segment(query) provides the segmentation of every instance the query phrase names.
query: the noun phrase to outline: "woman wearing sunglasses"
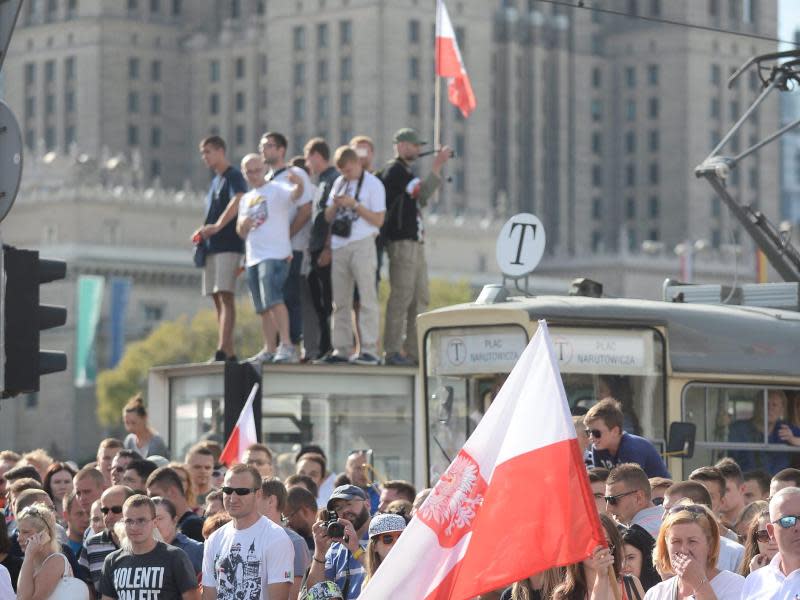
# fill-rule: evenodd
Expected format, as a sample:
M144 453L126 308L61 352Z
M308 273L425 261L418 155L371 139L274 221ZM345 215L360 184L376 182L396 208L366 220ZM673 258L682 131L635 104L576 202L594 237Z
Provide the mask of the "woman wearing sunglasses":
M362 591L373 576L392 548L406 526L405 520L401 515L393 514L378 514L371 520L368 531L369 539L366 551L365 576L362 585Z
M769 509L765 508L757 517L753 519L750 526L745 539L745 551L740 574L746 577L753 571L767 565L778 552L777 542L770 537L766 527L769 522Z
M663 576L675 575L656 585L647 592L644 600L668 600L689 598L699 600L724 600L740 597L744 579L741 575L716 569L720 545L719 529L716 518L707 507L698 504L680 503L671 508L666 515L658 536L654 553L654 565Z
M600 514L600 520L605 532L607 546L597 547L590 557L582 562L566 566L564 581L553 591L552 600L614 600L615 594L612 586L617 585L620 589L622 600L641 600L644 592L638 579L632 576L622 574L622 539L615 523L608 515ZM615 581L611 581L609 570L613 566Z

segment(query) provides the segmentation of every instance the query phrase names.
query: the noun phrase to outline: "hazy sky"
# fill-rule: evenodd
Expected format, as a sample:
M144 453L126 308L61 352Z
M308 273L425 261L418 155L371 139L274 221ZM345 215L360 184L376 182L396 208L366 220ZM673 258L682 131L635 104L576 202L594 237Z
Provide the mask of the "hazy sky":
M780 0L779 27L779 38L783 40L793 40L794 35L794 30L800 27L800 0Z

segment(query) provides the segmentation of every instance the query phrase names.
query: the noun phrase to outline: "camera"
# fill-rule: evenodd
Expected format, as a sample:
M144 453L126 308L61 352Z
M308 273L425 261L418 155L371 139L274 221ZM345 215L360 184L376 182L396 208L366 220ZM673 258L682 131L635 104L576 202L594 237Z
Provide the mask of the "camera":
M344 238L349 238L352 231L352 219L345 214L337 215L331 226L331 234Z
M338 522L338 514L334 511L329 511L329 516L325 523L327 535L331 538L344 538L345 532L344 525Z

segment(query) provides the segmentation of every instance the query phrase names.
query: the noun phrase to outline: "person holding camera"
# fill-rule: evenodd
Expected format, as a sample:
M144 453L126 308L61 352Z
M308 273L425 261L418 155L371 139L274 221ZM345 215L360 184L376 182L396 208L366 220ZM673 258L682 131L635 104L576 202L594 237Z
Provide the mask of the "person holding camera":
M353 485L345 485L336 488L328 501L327 510L320 511L320 518L312 527L315 549L306 584L308 588L322 581L333 581L339 587L345 600L355 600L360 594L365 572L364 567L366 559L364 546L366 545L370 521L369 501L363 489Z
M385 192L380 180L362 167L355 150L347 146L340 146L334 156L336 165L341 174L334 183L326 203L325 218L331 225L332 270L331 274L334 305L333 320L333 351L319 362L331 364L351 362L358 364L375 365L381 364L377 352L379 313L377 293L375 286L375 271L377 263L375 239L383 222L385 210ZM352 310L354 285L359 286L361 307L358 318L361 334L361 346L359 354L351 356L353 348Z

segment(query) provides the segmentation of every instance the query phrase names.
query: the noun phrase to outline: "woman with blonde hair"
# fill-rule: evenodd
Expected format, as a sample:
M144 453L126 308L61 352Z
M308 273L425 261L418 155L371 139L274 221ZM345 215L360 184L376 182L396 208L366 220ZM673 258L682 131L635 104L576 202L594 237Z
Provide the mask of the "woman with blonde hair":
M566 567L564 581L554 590L552 598L556 600L612 600L617 597L627 600L640 600L644 594L639 579L630 575L622 575L623 543L615 522L607 514L599 514L600 520L604 530L607 546L598 546L589 558L579 563L572 564ZM614 586L619 586L619 597L614 590ZM612 571L614 576L613 582L611 577Z
M129 432L123 444L126 449L137 451L143 458L156 455L169 458L169 450L160 435L149 425L147 412L141 395L139 394L130 399L123 409L124 428Z
M24 558L17 585L17 600L89 600L89 591L86 584L74 577L66 556L60 552L61 548L57 535L55 517L52 511L43 504L37 503L23 509L17 519L20 545L24 552Z
M667 511L658 535L653 557L656 568L662 576L674 576L656 585L647 592L644 600L678 600L689 598L700 600L726 600L730 598L739 598L745 579L739 574L717 569L720 546L720 531L714 514L703 504L679 503Z
M406 522L402 515L395 514L377 514L370 522L368 533L369 539L365 553L365 572L362 586L363 590L391 550L406 526Z

